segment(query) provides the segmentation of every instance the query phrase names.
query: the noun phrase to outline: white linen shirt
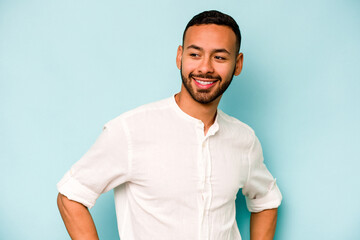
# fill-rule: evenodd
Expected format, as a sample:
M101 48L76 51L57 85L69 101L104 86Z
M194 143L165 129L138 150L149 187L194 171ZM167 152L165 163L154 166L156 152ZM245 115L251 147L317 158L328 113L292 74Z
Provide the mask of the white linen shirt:
M238 190L241 189L246 198L247 206L250 212L257 212L279 206L282 198L281 194L273 178L264 164L261 146L252 128L218 110L215 122L204 136L204 123L183 112L176 103L173 97L154 103L148 104L125 113L105 124L102 134L91 148L65 175L57 185L59 192L71 199L91 208L100 194L115 188L114 193L119 233L121 240L170 240L174 239L185 240L241 240L235 217L235 201Z

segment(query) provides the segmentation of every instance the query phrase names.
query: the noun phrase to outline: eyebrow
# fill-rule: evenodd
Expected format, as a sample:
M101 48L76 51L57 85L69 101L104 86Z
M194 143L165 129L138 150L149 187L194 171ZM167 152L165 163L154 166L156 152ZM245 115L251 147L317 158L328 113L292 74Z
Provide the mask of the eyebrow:
M226 53L230 55L231 55L230 52L223 48L219 49L215 49L211 52L216 53ZM201 51L204 49L196 45L193 44L189 46L185 49L195 49Z

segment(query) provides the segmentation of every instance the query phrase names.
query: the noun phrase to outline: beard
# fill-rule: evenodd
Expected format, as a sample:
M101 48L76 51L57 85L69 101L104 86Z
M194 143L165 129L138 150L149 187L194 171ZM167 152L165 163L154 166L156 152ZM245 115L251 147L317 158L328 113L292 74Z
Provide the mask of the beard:
M202 104L207 104L212 102L223 94L227 89L231 83L235 72L235 67L231 77L231 79L223 81L223 79L218 75L201 74L197 75L190 73L187 77L183 75L182 71L182 67L181 65L180 71L182 82L188 92L195 101ZM194 89L191 83L193 81L193 77L204 78L218 80L219 82L219 86L214 90L213 91L211 86L209 89Z

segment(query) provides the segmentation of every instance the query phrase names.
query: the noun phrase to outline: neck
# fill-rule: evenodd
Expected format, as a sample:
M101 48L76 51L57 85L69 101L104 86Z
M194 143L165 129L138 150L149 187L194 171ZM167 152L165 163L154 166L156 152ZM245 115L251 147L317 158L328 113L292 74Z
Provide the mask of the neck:
M182 84L182 86L181 91L177 94L175 96L175 100L178 105L182 111L191 116L202 121L204 124L204 132L205 136L208 130L214 122L216 117L217 109L221 97L218 98L212 102L207 104L203 104L198 102L194 100L188 92Z

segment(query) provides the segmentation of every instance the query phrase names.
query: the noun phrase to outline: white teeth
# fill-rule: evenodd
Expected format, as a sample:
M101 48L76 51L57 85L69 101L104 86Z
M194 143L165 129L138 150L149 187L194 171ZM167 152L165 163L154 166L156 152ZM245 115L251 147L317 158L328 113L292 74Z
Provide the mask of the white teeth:
M203 85L208 85L213 83L214 81L209 82L205 81L196 80L197 82Z

